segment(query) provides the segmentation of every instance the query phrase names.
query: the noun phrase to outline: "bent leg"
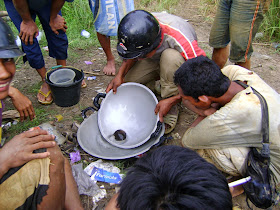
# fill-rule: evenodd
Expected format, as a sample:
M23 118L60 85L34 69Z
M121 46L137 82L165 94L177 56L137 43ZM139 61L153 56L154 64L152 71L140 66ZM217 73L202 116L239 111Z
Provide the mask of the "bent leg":
M133 67L129 70L125 77L125 82L136 82L145 85L155 79L159 78L159 62L155 60L148 58L146 59L137 61Z
M66 183L65 178L64 162L64 158L58 146L57 145L53 148L47 148L50 153L50 157L51 161L49 169L49 173L50 180L49 187L47 191L47 195L43 197L43 198L42 202L38 205L38 209L63 209L65 202Z
M216 15L213 23L211 28L209 40L209 45L215 49L213 49L212 60L221 68L223 68L227 61L229 53L228 51L229 51L228 45L230 41L230 35L229 28L231 12L231 1L224 0L220 0L217 9Z
M162 52L162 54L160 60L160 76L161 94L162 98L165 98L179 94L178 93L178 89L176 85L174 83L174 75L176 71L185 61L185 60L182 56L177 50L173 49L167 49Z
M230 57L229 56L230 61L243 67L250 69L250 58L253 52L252 42L257 32L263 18L263 6L260 1L234 1L232 4L231 22L230 27L231 46Z
M224 67L228 59L229 53L229 45L228 45L224 48L214 48L213 50L212 59L220 68L221 70Z
M64 164L65 175L66 185L66 190L65 205L65 209L71 209L76 210L83 209L78 190L77 185L72 174L72 170L69 162L65 157Z
M82 206L79 195L76 183L73 177L71 167L68 161L62 154L58 146L47 149L50 153L50 157L51 161L49 169L50 171L50 181L46 196L44 196L42 202L38 205L38 209L71 209L76 210L83 209Z

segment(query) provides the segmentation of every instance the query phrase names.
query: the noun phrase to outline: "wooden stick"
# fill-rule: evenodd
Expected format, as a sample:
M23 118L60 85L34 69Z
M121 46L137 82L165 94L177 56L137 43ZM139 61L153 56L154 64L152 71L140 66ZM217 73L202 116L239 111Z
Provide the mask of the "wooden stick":
M105 74L93 72L83 71L84 73L93 75L98 76L107 76Z

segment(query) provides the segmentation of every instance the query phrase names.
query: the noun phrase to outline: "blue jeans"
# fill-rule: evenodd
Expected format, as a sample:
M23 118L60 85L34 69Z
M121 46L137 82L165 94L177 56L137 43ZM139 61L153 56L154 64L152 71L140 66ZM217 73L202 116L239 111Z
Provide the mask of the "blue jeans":
M59 60L63 60L67 59L68 40L66 35L63 31L59 30L59 35L56 35L51 29L49 23L50 17L51 1L46 5L38 10L30 10L31 17L35 21L37 15L43 28L48 44L49 52L49 56ZM33 38L33 44L25 45L22 41L22 46L23 50L26 54L27 59L29 63L32 68L39 69L45 66L43 56L38 42L36 38ZM16 27L20 33L20 26L22 21L21 17L15 8L13 4L12 0L4 0L5 5L8 13L12 21ZM61 11L59 13L61 16Z
M261 22L263 19L263 1L253 0L220 0L217 10L216 16L210 32L209 45L215 48L224 48L231 42L230 56L229 57L230 61L235 63L238 62L246 62L251 56L253 52L252 42L257 32Z

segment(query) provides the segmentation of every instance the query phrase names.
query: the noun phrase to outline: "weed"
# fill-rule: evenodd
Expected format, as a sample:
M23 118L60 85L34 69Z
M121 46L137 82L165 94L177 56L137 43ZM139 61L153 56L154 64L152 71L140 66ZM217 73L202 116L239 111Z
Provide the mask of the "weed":
M279 42L280 38L280 1L276 0L273 0L267 13L265 14L264 19L261 25L261 29L264 33L265 37L267 37L267 39L274 41Z
M7 131L8 135L8 140L12 138L14 136L27 130L31 128L39 125L45 122L47 122L53 119L53 117L52 116L56 113L52 110L50 111L46 111L43 107L41 108L36 108L35 106L34 111L35 109L36 118L32 120L34 121L26 120L23 122L19 122L15 125L12 125ZM5 135L5 132L4 133Z
M147 10L147 7L149 12L157 12L166 11L172 13L172 6L177 5L179 1L180 0L141 0L136 2L135 3L135 8L139 9L143 9Z

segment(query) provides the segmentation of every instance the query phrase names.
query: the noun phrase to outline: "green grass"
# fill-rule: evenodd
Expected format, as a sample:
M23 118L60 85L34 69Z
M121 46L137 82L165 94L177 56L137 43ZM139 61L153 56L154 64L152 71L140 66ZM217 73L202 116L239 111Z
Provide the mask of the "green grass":
M25 131L31 128L39 125L45 122L47 122L53 119L52 115L53 117L55 114L55 112L51 110L52 111L48 111L44 108L36 108L35 106L34 111L35 109L36 118L32 120L34 121L26 120L23 122L19 122L15 125L13 125L7 130L9 138L8 136L8 140L9 139L16 135ZM3 121L3 124L5 124L5 121Z
M265 38L273 42L280 42L280 1L278 0L273 0L268 11L265 15L264 19L260 28L260 30L264 32Z
M170 13L172 13L174 12L172 6L174 6L178 4L179 0L137 0L139 1L134 1L135 5L135 9L142 9L146 10L150 12L157 12L166 11Z
M93 21L93 16L89 6L88 0L76 0L72 3L65 3L63 8L62 9L62 14L65 19L67 23L68 28L67 30L67 34L69 42L69 47L73 49L77 48L81 49L93 46L98 46L100 45L98 41ZM86 30L87 31L91 34L90 38L86 38L80 35L82 30Z

